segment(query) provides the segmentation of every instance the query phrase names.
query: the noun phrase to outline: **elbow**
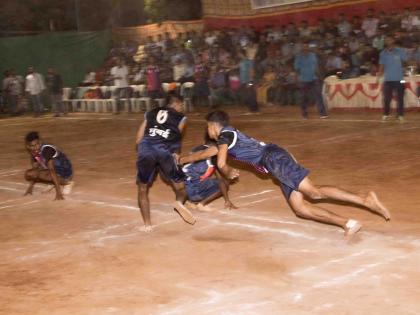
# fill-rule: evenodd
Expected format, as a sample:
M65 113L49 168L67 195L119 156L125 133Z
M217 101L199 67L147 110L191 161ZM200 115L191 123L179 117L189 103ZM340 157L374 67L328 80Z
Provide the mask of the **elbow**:
M226 165L226 162L224 161L218 161L217 164L218 169L222 170Z

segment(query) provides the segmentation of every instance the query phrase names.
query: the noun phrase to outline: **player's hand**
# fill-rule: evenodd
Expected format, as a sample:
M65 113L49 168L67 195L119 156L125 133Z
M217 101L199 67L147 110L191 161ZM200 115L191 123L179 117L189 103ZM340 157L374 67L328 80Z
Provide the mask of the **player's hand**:
M240 173L238 169L232 168L227 175L227 178L231 180L233 180L239 177Z
M238 209L238 207L233 204L230 200L226 201L225 202L225 206L224 204L225 209L233 210L234 209Z
M55 199L53 200L64 200L64 197L62 193L60 192L61 193L56 193Z

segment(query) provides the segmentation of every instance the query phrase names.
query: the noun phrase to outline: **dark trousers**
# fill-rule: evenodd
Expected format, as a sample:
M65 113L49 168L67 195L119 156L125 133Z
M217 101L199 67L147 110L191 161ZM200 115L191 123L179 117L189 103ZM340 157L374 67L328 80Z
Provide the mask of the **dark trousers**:
M405 87L404 84L399 81L385 81L384 83L384 87L383 91L384 95L384 115L388 116L390 113L390 104L392 100L394 90L396 92L397 98L397 115L399 116L403 116L404 114L404 91Z
M241 87L241 95L242 101L248 108L250 112L258 112L259 110L258 104L257 101L256 91L254 85L248 84L243 84Z
M318 111L320 116L326 116L327 114L326 108L323 101L322 92L322 84L318 81L313 81L309 82L301 82L301 96L302 98L300 104L303 117L308 117L307 106L310 99L315 100Z

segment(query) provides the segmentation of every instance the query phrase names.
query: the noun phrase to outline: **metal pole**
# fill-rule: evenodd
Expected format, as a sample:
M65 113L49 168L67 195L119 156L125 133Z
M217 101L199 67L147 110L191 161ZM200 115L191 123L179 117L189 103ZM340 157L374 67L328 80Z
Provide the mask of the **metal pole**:
M80 19L79 12L80 14L79 5L79 0L74 0L75 2L75 11L76 21L77 31L80 31Z

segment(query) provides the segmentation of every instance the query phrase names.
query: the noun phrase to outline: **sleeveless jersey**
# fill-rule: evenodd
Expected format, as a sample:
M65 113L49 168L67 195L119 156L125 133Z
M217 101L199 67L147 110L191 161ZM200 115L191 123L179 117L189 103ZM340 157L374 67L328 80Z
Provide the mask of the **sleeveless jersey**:
M218 139L218 145L224 144L228 144L228 153L230 157L241 162L248 164L254 167L260 172L267 173L267 172L262 164L262 159L264 155L266 144L248 136L244 134L232 127L229 126L222 128L222 129Z
M157 145L162 145L172 152L179 150L181 146L181 140L182 136L178 126L186 117L181 113L171 108L156 108L146 113L145 116L147 123L144 135L142 142L146 144Z

